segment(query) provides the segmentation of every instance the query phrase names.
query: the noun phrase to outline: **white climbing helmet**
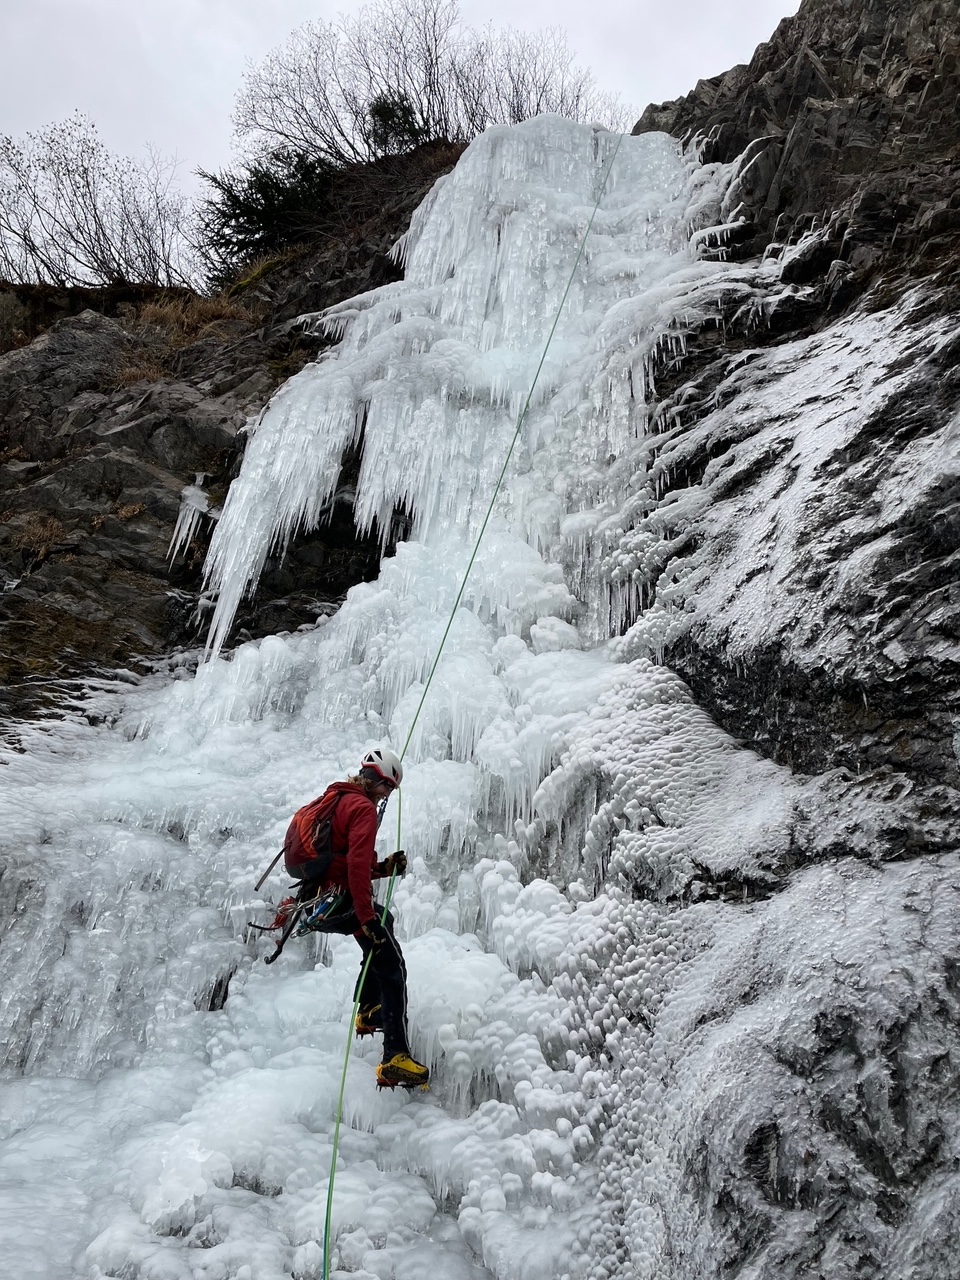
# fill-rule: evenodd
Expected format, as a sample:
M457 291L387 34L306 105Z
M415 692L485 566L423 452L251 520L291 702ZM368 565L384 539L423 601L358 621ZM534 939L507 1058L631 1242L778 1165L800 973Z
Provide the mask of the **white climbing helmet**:
M399 787L402 781L403 772L400 758L390 749L386 747L376 747L366 753L361 763L361 769L369 769L375 772L381 780L387 783L394 788Z

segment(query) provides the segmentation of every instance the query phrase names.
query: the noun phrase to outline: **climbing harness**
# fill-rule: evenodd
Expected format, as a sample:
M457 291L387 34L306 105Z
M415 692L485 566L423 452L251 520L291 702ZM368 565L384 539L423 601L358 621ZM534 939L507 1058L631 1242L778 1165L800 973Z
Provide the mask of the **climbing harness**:
M312 931L317 932L327 931L336 924L337 918L343 916L349 908L349 896L342 890L334 887L319 895L310 905L309 912L301 921L294 933L294 937L301 937Z
M263 961L269 966L277 960L290 936L300 937L309 932L329 931L336 908L345 904L347 896L337 891L328 891L312 899L301 901L294 897L284 898L279 905L273 921L267 925L247 921L246 929L264 934L282 931L275 942L275 951ZM307 919L302 919L305 910L308 914Z
M332 888L306 900L299 897L305 888L302 884L297 896L283 899L278 907L273 921L268 926L248 921L246 929L264 933L272 933L282 930L275 944L275 951L264 959L264 964L271 965L278 959L290 937L301 937L311 932L336 932L340 921L350 907L349 895L340 889ZM315 840L320 849L320 856L312 861L318 865L321 876L332 860L331 828L333 811L339 799L338 795L327 816L313 828ZM377 806L377 827L381 825L386 803L386 799ZM314 817L313 810L319 806L317 801L297 812Z
M602 177L594 206L582 238L562 296L497 480L471 555L465 570L444 631L399 756L401 762L410 743L452 627L526 417L542 370L578 268L623 138L621 133ZM331 1167L328 1183L324 1229L322 1280L329 1280L332 1206L346 1079L354 1028L359 1010L359 997L370 962L369 954L363 966L354 1004L341 1075L334 1130ZM389 880L381 917L384 922L391 899L396 879L395 869ZM401 831L402 807L398 791L397 848L402 848ZM392 1083L380 1080L378 1071L378 1087L411 1087L399 1079Z

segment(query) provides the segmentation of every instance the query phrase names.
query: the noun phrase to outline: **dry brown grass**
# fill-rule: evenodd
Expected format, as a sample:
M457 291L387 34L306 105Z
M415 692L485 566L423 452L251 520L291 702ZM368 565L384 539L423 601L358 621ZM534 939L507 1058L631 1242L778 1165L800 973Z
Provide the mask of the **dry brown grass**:
M66 539L67 531L62 522L56 517L39 513L30 513L22 525L12 537L13 549L29 551L44 559L54 547Z
M172 298L145 304L139 311L137 318L141 325L161 330L172 348L182 347L203 337L211 336L218 337L233 336L237 322L251 323L253 319L250 310L222 295L211 297Z
M123 504L116 502L112 509L114 515L120 520L125 522L142 514L145 509L145 503L127 504Z
M140 382L157 382L166 376L166 370L158 361L144 360L144 361L125 367L118 372L113 380L115 389L122 389Z
M281 253L260 256L247 262L242 270L242 275L225 289L225 295L228 299L241 296L267 276L280 267L304 255L307 251L304 246L295 246Z
M208 297L190 295L167 297L141 304L131 316L131 327L137 336L140 351L130 351L128 363L112 377L111 386L118 390L143 382L154 383L169 375L173 353L200 339L213 337L225 343L257 322L251 310L223 295Z

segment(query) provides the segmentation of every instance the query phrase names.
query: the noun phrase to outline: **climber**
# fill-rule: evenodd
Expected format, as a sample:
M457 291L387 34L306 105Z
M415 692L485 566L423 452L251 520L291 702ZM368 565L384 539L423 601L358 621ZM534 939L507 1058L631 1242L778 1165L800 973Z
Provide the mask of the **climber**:
M378 864L375 848L379 807L401 783L403 771L399 757L387 747L377 747L364 755L358 775L332 784L318 800L298 811L288 831L284 846L286 871L301 883L298 899L308 904L334 891L341 895L321 926L326 932L353 933L364 955L354 997L359 1002L355 1029L358 1036L384 1032L384 1056L377 1070L378 1087L426 1085L430 1072L412 1057L408 1044L406 1022L406 971L402 953L395 937L393 917L389 911L378 914L372 898L372 880L406 872L405 852L397 851Z

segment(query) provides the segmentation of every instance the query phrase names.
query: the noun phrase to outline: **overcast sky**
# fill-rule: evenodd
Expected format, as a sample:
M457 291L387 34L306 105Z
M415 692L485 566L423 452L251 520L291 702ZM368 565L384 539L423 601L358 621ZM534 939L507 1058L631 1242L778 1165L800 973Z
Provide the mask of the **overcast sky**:
M95 120L106 143L114 150L136 155L147 142L182 161L182 178L198 165L208 169L226 166L231 158L231 109L247 60L258 60L302 21L362 7L353 0L42 0L6 0L0 7L0 133L18 136L80 110ZM782 17L795 13L800 0L590 0L575 4L567 0L460 0L465 19L475 26L489 21L531 30L551 25L564 27L581 63L592 67L599 85L639 107L688 92L699 78L714 75L750 58L757 43L769 37Z

